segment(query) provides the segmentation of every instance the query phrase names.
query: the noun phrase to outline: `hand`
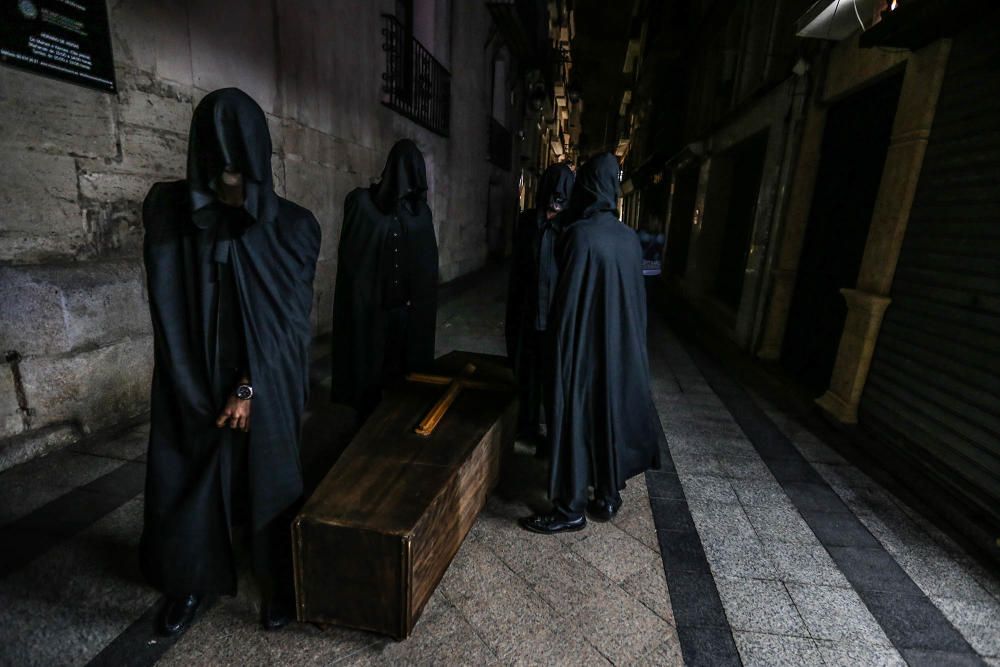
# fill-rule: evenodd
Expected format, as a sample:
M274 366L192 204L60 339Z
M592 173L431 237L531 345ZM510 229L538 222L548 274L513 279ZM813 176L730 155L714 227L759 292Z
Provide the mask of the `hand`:
M249 431L251 406L252 400L242 400L234 396L230 396L224 409L216 421L216 427L223 428L227 425L234 430L238 429L247 432Z

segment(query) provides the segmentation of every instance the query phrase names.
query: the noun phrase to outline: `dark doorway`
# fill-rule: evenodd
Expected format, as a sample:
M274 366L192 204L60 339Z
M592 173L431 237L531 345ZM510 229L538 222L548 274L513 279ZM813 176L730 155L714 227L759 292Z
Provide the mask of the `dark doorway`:
M846 303L839 290L856 284L885 161L902 82L902 71L832 105L828 110L815 189L784 340L782 361L787 370L814 396L822 394L828 387L847 312Z
M697 194L699 171L698 167L688 167L675 172L674 190L671 198L669 223L666 242L666 270L669 275L680 277L684 276L687 266L689 248Z
M752 230L755 217L767 146L768 133L764 131L741 142L725 153L724 158L731 164L728 202L713 292L720 301L735 311L738 307L741 298Z

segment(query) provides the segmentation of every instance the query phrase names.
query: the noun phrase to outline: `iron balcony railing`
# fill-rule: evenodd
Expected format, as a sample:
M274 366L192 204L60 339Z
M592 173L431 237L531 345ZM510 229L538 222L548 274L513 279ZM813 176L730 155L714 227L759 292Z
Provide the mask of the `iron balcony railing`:
M386 55L386 67L383 76L383 104L443 137L449 135L450 112L450 72L435 59L419 41L415 39L393 15L383 14L383 49Z
M511 132L492 116L489 116L488 121L489 128L488 147L488 161L503 170L510 171L512 164L512 156L513 142Z

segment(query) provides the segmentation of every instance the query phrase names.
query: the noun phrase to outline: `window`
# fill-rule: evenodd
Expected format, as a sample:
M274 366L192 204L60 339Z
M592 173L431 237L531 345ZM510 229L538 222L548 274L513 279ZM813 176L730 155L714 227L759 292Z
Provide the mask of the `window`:
M383 14L383 46L386 56L386 68L383 74L383 104L440 135L448 136L450 120L450 73L413 35L413 1L396 0L396 15Z
M494 58L492 70L492 97L491 114L489 120L489 130L487 159L496 166L508 171L512 168L513 139L507 124L509 99L507 94L508 86L508 78L507 74L509 57L505 49L501 49Z

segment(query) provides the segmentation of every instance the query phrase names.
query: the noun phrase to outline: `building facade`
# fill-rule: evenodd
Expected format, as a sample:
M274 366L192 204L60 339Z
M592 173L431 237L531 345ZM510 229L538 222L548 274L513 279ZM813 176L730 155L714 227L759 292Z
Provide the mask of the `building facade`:
M0 469L90 434L138 419L146 412L152 361L152 342L141 257L141 203L153 182L184 178L188 127L194 106L210 90L235 85L254 97L268 115L274 150L272 164L278 193L312 210L322 225L323 244L315 281L314 332L319 337L330 330L343 199L349 191L377 179L390 146L402 137L414 138L426 157L443 282L483 267L491 251L502 253L516 213L523 97L521 66L493 19L487 3L445 0L185 2L109 2L118 94L107 94L0 66L0 145L8 156L0 184L0 395Z
M966 4L922 0L847 3L749 0L738 3L689 3L687 20L692 37L664 50L661 40L643 45L630 107L623 106L629 143L625 158L627 215L632 226L662 225L667 238L663 263L665 284L744 350L764 362L790 385L812 397L829 418L864 435L890 464L906 461L955 501L958 513L976 540L986 549L996 550L1000 508L1000 388L995 360L1000 357L998 294L1000 270L997 129L997 15ZM657 86L643 85L642 59L694 62L690 78L656 72ZM651 31L663 19L649 6L639 14ZM668 100L650 90L671 90Z

